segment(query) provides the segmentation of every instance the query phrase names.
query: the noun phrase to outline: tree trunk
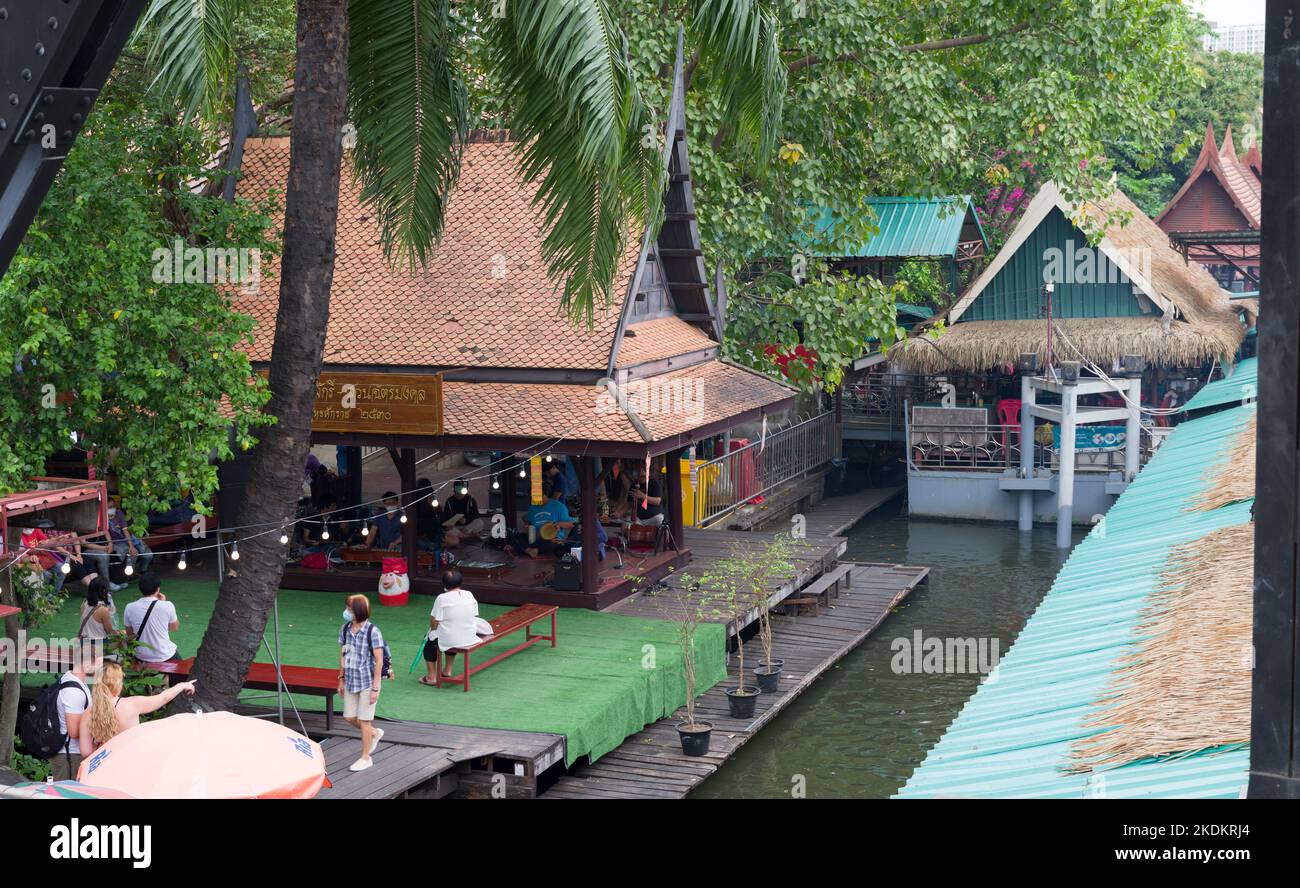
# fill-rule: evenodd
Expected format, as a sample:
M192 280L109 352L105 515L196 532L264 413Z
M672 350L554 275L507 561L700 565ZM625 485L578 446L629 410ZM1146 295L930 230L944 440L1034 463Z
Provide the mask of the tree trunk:
M346 0L297 0L297 46L290 168L285 199L284 242L277 321L269 374L271 398L267 409L279 422L265 428L250 458L249 476L235 525L269 522L294 515L301 483L301 470L308 451L316 382L321 368L333 270L343 127L346 119L348 26ZM193 702L207 710L232 708L260 645L283 572L287 548L279 542L279 532L257 534L254 530L239 545L240 560L230 561L191 676L198 681Z

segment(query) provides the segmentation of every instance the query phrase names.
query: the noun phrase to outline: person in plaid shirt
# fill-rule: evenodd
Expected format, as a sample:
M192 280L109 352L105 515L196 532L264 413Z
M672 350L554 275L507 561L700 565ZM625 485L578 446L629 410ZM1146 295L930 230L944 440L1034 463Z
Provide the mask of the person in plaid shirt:
M341 648L339 682L338 690L344 702L344 719L361 731L362 756L350 766L350 771L361 771L371 767L373 754L384 734L383 730L374 728L373 721L382 679L384 641L380 630L370 620L370 602L366 596L360 594L349 597L344 615L345 623L340 627L339 642Z

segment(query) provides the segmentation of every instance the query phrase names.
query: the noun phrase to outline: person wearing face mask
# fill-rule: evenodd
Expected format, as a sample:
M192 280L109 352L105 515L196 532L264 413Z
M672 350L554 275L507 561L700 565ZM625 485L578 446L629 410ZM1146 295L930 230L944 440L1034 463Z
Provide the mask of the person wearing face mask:
M108 511L109 521L109 532L113 553L130 565L136 576L143 576L152 560L153 554L146 544L130 530L129 521L120 507L120 501L116 498L111 500Z
M343 614L345 621L339 630L340 668L338 679L338 691L344 702L344 718L361 732L361 755L348 769L357 772L372 766L371 758L385 732L374 727L373 722L383 677L386 646L381 632L370 620L370 602L366 596L357 594L349 598Z

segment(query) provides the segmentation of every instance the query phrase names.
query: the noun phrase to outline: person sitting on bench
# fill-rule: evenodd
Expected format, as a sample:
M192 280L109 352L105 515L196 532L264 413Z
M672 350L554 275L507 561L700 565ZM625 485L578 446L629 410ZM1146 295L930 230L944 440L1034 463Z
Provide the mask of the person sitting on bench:
M436 597L431 613L430 627L424 647L427 675L418 680L425 685L436 685L436 665L440 648L445 656L444 677L451 674L455 648L476 644L480 640L477 630L478 602L468 590L461 588L463 578L460 570L450 569L442 574L443 592Z
M475 499L469 495L466 481L458 479L453 484L453 494L445 502L439 514L439 520L444 530L444 547L456 547L463 538L477 534L482 531L484 524Z
M634 516L634 523L638 525L660 526L664 523L665 517L663 512L661 488L658 480L652 476L646 481L643 470L638 468L631 493L635 505Z

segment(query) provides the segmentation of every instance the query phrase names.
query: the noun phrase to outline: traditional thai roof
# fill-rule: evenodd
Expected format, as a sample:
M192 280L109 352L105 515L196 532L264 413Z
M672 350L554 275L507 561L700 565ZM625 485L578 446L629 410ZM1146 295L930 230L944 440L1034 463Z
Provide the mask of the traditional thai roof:
M608 305L598 307L592 324L573 323L561 309L562 282L551 278L542 248L546 227L534 203L537 188L519 174L520 145L507 132L478 133L465 142L460 177L449 198L443 234L423 268L396 267L385 258L380 229L345 161L340 186L335 262L324 353L325 370L444 373L444 429L447 437L544 437L564 434L575 439L646 444L690 433L681 423L699 419L698 428L732 419L738 422L787 407L794 390L720 361L721 316L706 275L694 213L679 58L663 159L668 172L663 224L629 237ZM625 387L633 383L681 386L705 383L702 400L681 413L680 422L616 411L595 415L598 382L609 377ZM285 189L290 163L289 137L249 138L244 142L239 197L262 198ZM231 293L235 307L257 320L250 356L257 365L269 361L275 332L280 266L278 257L262 263L258 294Z
M1123 354L1142 354L1151 365L1193 367L1214 359L1231 359L1244 335L1228 295L1200 264L1186 262L1169 244L1168 236L1118 189L1103 201L1078 207L1066 200L1058 187L1049 181L1033 198L1004 246L946 315L948 326L936 339L927 333L896 344L890 356L913 371L933 373L956 368L980 371L1015 361L1020 354L1033 352L1046 359L1047 321L1038 317L1039 292L1045 280L1047 260L1029 240L1044 224L1083 223L1086 217L1106 230L1094 249L1115 267L1118 282L1097 283L1094 288L1124 302L1123 307L1100 305L1084 316L1068 316L1059 308L1053 319L1058 331L1056 353L1063 357L1073 357L1072 350L1107 368ZM1014 273L1023 311L1020 317L972 320L988 313L971 310L1001 275ZM1067 286L1085 293L1094 285L1073 283ZM1011 267L1023 247L1034 254L1026 260L1023 256ZM1076 231L1082 245L1082 230Z
M1202 147L1192 171L1180 189L1156 218L1156 222L1164 231L1213 231L1258 230L1260 226L1261 198L1260 180L1248 162L1241 161L1237 156L1229 126L1221 148L1216 146L1212 124L1207 127ZM1253 148L1255 159L1259 162L1258 148Z

